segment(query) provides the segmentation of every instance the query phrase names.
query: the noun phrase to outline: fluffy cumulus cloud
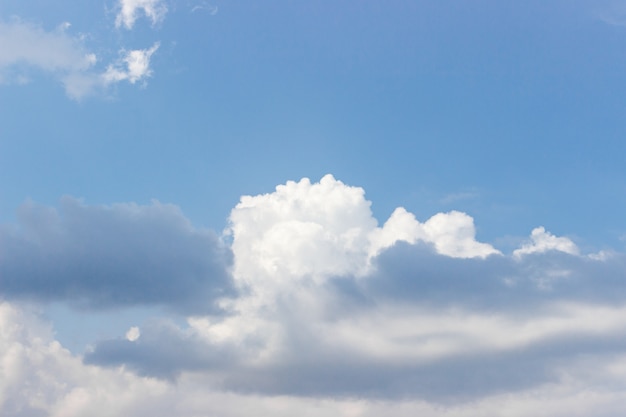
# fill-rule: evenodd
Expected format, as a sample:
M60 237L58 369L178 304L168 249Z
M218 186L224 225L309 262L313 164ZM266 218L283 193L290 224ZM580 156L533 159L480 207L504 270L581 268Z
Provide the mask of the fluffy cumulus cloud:
M152 408L152 415L247 415L432 416L617 415L626 397L626 291L624 254L588 256L569 239L552 235L542 227L532 231L529 240L509 255L477 239L472 217L460 212L440 213L422 221L400 207L380 226L373 216L363 190L327 176L315 184L307 179L278 186L273 193L244 197L232 211L228 228L230 248L226 248L214 234L194 229L176 207L166 205L91 207L67 198L58 210L26 204L20 211L20 226L2 229L1 290L6 300L0 311L4 332L0 341L1 373L0 409L19 416L20 410L41 410L41 415L85 415L87 406L124 392L109 415L128 415ZM153 303L170 306L187 320L156 319L134 326L116 339L96 341L82 356L74 356L52 339L50 328L23 306L23 300L57 300L93 308ZM101 379L99 392L93 392L94 375ZM219 302L219 310L197 308ZM62 362L70 371L59 370Z
M544 227L539 227L532 230L529 242L525 244L520 248L514 251L515 256L520 257L526 254L548 252L546 251L554 250L575 255L579 253L577 246L569 239L565 237L557 237L547 232Z

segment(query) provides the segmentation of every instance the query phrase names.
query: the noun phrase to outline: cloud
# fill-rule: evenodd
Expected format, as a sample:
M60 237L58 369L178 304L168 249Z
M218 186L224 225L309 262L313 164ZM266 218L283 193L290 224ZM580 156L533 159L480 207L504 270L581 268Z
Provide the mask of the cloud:
M449 204L456 203L460 201L476 199L480 194L475 191L465 191L449 194L440 199L439 202L442 204Z
M163 21L168 11L165 1L161 0L119 0L118 6L119 10L116 19L115 24L118 28L123 26L127 29L132 29L141 12L142 13L151 20L152 24L155 25Z
M521 417L538 408L547 416L614 414L626 397L626 290L624 253L594 258L581 253L569 239L552 235L542 227L532 231L529 242L509 255L475 238L473 218L462 212L439 213L422 222L400 207L380 227L361 188L349 186L329 175L314 183L307 179L287 182L268 194L242 197L230 216L231 249L224 248L213 233L194 229L176 207L162 204L91 207L67 198L59 210L29 204L20 209L19 229L3 230L2 278L19 269L25 280L2 280L3 293L15 303L27 296L44 300L57 299L92 308L160 303L188 315L185 324L167 320L149 320L112 339L96 341L75 368L80 375L97 370L104 375L122 375L138 387L151 380L162 390L157 398L143 396L133 406L155 405L156 415L168 415L154 404L163 403L178 415L249 415L251 411L265 415L288 415L301 408L313 415L388 415L461 416L500 415L503 409ZM218 299L224 313L216 314L199 306L213 306ZM152 377L177 383L159 385ZM210 272L177 275L170 271ZM149 280L136 271L154 272ZM44 278L57 284L53 287L42 285ZM80 269L81 275L58 273ZM92 280L103 274L118 278ZM176 275L176 288L168 278ZM155 283L158 290L146 293ZM60 372L55 381L67 378Z
M557 383L544 384L516 391L482 397L470 403L434 404L415 398L385 400L362 397L305 397L294 395L267 396L241 392L229 392L218 389L215 384L220 378L219 374L213 378L191 374L183 375L175 385L150 378L136 376L123 367L105 369L83 363L54 340L49 324L31 311L8 303L0 303L0 411L2 415L21 417L25 416L78 417L87 415L97 417L118 417L132 415L171 416L190 417L200 415L247 416L254 414L283 417L296 414L311 417L334 415L342 417L372 417L381 415L439 417L472 417L493 415L526 416L531 414L544 417L619 415L626 399L623 382L626 376L626 357L622 355L608 355L595 359L582 357L569 367L561 369ZM467 375L456 383L470 386L476 380ZM285 375L301 384L306 381L292 372ZM330 367L319 369L330 373Z
M157 42L150 49L123 51L123 57L113 64L109 65L102 76L105 84L110 84L126 80L132 84L142 80L152 75L152 71L150 68L150 59L159 47L161 45Z
M162 305L178 311L194 312L215 310L215 301L233 291L229 271L231 260L230 250L223 245L213 232L195 229L176 206L153 202L149 205L119 204L108 206L87 206L70 197L63 197L59 209L41 206L28 202L18 209L19 222L17 227L0 229L0 245L3 249L0 258L0 294L8 298L23 298L47 301L63 301L82 309L102 309L138 305Z
M111 367L125 365L139 375L163 378L171 380L175 379L183 372L192 372L221 371L233 364L233 347L226 345L214 345L205 340L192 328L182 330L173 323L161 320L150 322L140 330L136 327L131 328L124 338L105 340L99 343L85 355L85 363Z
M121 58L107 66L105 70L100 69L98 65L102 60L96 54L86 48L81 37L72 37L66 32L71 25L66 22L53 31L46 31L38 26L17 20L6 23L0 22L0 42L3 46L0 50L0 83L9 84L28 84L37 72L50 75L63 85L66 93L71 99L80 100L90 95L104 92L111 86L123 81L134 84L151 76L150 59L159 47L158 41L149 49L120 50Z
M219 9L217 5L213 5L208 3L209 2L201 2L192 7L191 12L194 13L199 11L203 11L207 12L211 15L213 16L217 14Z
M330 276L346 274L364 274L369 269L370 261L378 252L400 241L412 243L419 241L433 245L437 252L455 257L483 257L500 253L490 245L475 241L475 229L472 218L461 212L440 213L423 223L418 222L413 215L402 208L396 210L382 228L378 227L362 188L347 186L329 174L314 185L306 178L298 182L291 181L277 187L274 193L256 196L244 196L232 212L230 218L230 230L233 236L233 249L236 253L235 277L243 283L249 282L253 278L257 286L262 278L269 282L285 282L288 275L291 281L300 277L310 277L319 282Z
M28 74L29 70L34 69L52 74L64 84L67 93L72 97L79 98L91 91L97 83L97 78L92 72L93 68L97 61L96 55L86 49L80 40L69 36L66 32L67 24L48 32L37 26L17 20L7 23L0 22L0 42L3 46L0 50L0 81L7 83L15 82L21 84L29 78Z
M519 257L533 253L540 253L553 250L576 255L579 253L579 249L570 239L563 237L557 237L547 232L544 227L539 227L532 230L530 238L530 242L525 244L520 248L514 251L514 256Z
M626 331L624 257L619 255L600 260L561 250L571 248L567 240L537 229L530 236L538 250L527 250L523 256L504 255L490 245L476 241L472 217L460 212L440 213L422 223L401 207L379 228L361 188L348 186L328 175L316 184L307 179L278 186L274 193L243 197L230 216L235 281L244 295L224 303L229 313L221 318L190 317L187 328L171 331L178 336L158 337L131 342L122 338L100 343L86 358L87 362L114 367L123 364L143 375L171 378L191 372L220 376L216 386L226 390L277 395L340 397L413 398L445 403L470 400L559 382L563 371L582 355L594 358L623 353ZM174 356L158 341L168 339L184 354ZM229 365L224 370L216 367L216 356Z
M4 416L21 417L40 417L116 416L131 415L135 412L144 411L139 415L155 415L152 403L167 394L169 389L166 384L158 381L139 378L127 372L115 370L111 371L95 367L85 366L79 358L73 356L53 338L51 327L40 318L32 309L24 308L5 302L0 302L0 414ZM162 410L167 409L166 404L161 404Z

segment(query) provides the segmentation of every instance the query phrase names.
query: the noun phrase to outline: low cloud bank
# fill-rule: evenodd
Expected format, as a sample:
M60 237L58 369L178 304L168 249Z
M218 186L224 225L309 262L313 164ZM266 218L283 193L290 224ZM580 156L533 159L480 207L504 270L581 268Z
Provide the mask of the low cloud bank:
M61 200L60 209L40 206L31 202L24 204L18 211L19 223L14 227L5 227L0 232L0 245L3 249L0 261L0 294L7 298L62 301L81 309L105 309L139 305L161 305L177 311L190 313L217 311L216 302L234 291L229 270L232 262L232 253L213 232L194 228L176 206L154 202L150 205L120 204L109 206L88 206L69 196Z
M273 193L243 197L231 213L227 230L233 243L227 248L214 233L195 229L175 206L159 204L94 207L66 198L58 210L29 204L21 208L19 228L4 228L0 237L6 255L0 261L2 295L14 304L25 298L62 301L88 309L151 304L162 305L187 316L185 326L166 320L144 323L116 339L97 341L82 359L84 369L122 370L128 378L171 380L190 397L202 386L214 394L237 398L229 415L245 415L245 405L260 400L284 406L324 400L334 415L367 416L376 403L382 412L404 415L449 416L497 415L502 409L533 411L539 402L550 404L545 415L593 415L599 408L610 414L626 393L623 381L626 353L626 257L620 253L583 254L571 239L552 235L544 228L536 228L518 250L508 255L477 239L472 217L460 212L439 213L422 222L401 207L380 227L373 216L363 190L327 176L316 184L307 179L278 186Z

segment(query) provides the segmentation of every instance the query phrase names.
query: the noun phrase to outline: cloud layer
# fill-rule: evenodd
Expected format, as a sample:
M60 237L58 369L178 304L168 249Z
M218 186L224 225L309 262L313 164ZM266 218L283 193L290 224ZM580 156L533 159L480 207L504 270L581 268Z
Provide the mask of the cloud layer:
M28 202L18 209L19 224L14 227L2 229L0 245L3 249L0 264L0 291L4 296L49 301L62 301L84 309L101 309L139 305L162 305L180 311L214 311L216 300L233 292L229 273L231 254L214 233L193 228L177 207L156 202L149 205L121 204L110 206L86 206L74 198L66 197L61 200L60 209L44 207Z
M232 243L228 249L213 233L195 229L175 206L159 204L92 207L66 197L57 210L28 203L19 210L20 225L2 230L1 291L6 299L4 315L18 321L20 299L61 300L86 309L160 304L187 315L185 326L167 318L145 322L116 339L97 341L81 360L59 349L49 356L73 362L81 379L97 371L105 378L129 380L144 398L132 404L140 409L154 388L158 402L177 394L177 416L196 412L241 415L257 406L276 416L299 407L309 407L311 415L365 416L374 414L444 416L501 415L523 415L541 405L545 415L610 415L625 397L626 309L625 257L621 253L583 254L571 239L552 235L542 227L533 230L527 242L511 254L504 254L489 244L477 241L472 217L462 212L439 213L422 222L400 207L379 227L362 190L326 176L316 184L307 179L278 186L273 193L244 197L232 211L227 232ZM199 392L223 400L221 408L199 399ZM18 342L44 351L55 344L37 345L34 337ZM5 334L4 344L16 343L16 334ZM188 401L200 408L184 408L178 401ZM5 398L3 408L16 406Z

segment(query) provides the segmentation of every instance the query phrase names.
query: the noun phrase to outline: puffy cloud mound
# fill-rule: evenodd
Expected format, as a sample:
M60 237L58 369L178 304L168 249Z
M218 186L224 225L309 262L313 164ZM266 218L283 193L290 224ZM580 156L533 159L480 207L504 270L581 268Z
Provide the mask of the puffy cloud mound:
M332 276L345 275L363 275L370 270L371 259L380 252L400 241L412 243L425 242L432 245L438 253L459 258L485 257L499 252L490 245L476 241L473 219L464 213L456 212L437 214L423 224L417 221L414 216L402 208L396 210L382 228L378 227L362 188L347 186L330 175L326 175L317 183L312 184L307 177L298 182L291 181L277 187L274 193L256 196L244 196L232 212L230 218L235 258L235 278L241 282L256 287L263 285L282 285L292 280L308 278L320 282Z
M176 206L154 202L150 205L120 204L109 206L87 206L69 196L61 200L61 209L40 206L31 202L24 204L18 211L19 223L17 227L0 229L0 276L0 294L9 298L24 298L48 301L63 301L84 309L99 309L139 305L163 305L178 311L194 312L215 310L215 301L232 292L230 273L231 253L213 232L195 229Z
M574 255L579 255L579 248L569 239L565 237L557 237L546 231L544 227L539 227L532 230L529 242L513 252L514 256L519 257L529 254L536 253L541 253L549 251L558 251Z

